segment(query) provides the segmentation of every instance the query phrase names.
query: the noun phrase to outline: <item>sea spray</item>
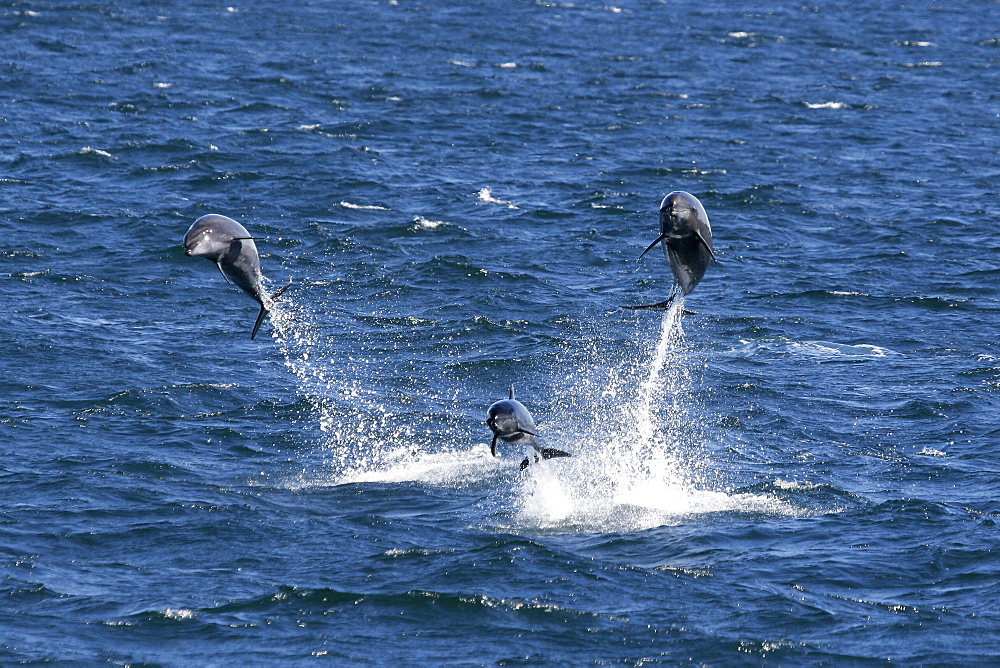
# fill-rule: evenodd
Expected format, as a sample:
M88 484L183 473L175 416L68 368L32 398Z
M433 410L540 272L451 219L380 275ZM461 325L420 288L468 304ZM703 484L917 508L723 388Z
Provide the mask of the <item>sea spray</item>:
M271 311L274 338L295 381L297 393L306 399L309 407L302 418L309 425L305 430L318 429L314 442L322 461L308 466L297 485L335 485L353 482L425 479L431 482L464 481L484 469L491 470L496 464L486 447L459 450L449 445L457 439L447 421L450 408L460 400L458 392L443 395L436 391L412 392L403 386L383 387L374 379L384 375L385 365L393 363L378 351L366 332L356 332L356 323L334 313L316 314L314 305L302 298L300 293L289 295ZM332 338L326 330L333 326L343 333ZM416 376L405 379L419 386L424 381ZM440 409L436 414L427 410L427 404ZM381 335L377 345L387 345Z
M592 337L582 360L579 352L571 352L564 365L572 369L563 387L558 388L557 411L543 433L559 440L554 445L572 452L575 457L530 467L521 487L520 522L540 526L571 525L626 528L663 524L665 515L689 512L700 503L693 496L698 442L697 418L691 406L692 373L682 325L683 299L678 299L662 316L658 335L637 346L628 341L610 345Z
M365 448L372 435L380 430L387 412L380 406L373 411L365 410L367 392L357 379L349 375L350 361L339 364L333 348L323 336L317 319L305 303L291 295L285 302L274 305L271 315L274 331L273 336L281 351L286 366L295 378L298 393L307 399L311 408L308 418L320 431L320 442L325 458L324 465L338 474L357 469L370 469L384 452L382 448Z

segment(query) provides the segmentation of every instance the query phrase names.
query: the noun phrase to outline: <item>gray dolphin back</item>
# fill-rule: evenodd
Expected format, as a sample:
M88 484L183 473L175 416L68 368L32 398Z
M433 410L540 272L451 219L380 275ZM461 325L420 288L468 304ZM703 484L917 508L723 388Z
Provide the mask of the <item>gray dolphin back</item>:
M641 254L640 258L656 245L662 242L664 254L674 279L674 284L667 299L661 302L636 306L624 306L628 309L667 310L676 297L689 294L702 279L710 262L715 261L711 227L703 205L695 196L683 191L675 191L668 194L661 203L659 212L660 234Z
M674 191L666 196L661 204L660 213L661 236L664 240L664 253L676 281L683 295L689 294L700 281L704 275L710 262L714 259L711 228L707 214L701 202L691 194L683 191Z
M271 302L278 298L291 285L291 281L268 297L265 293L258 252L253 237L238 221L219 214L208 214L195 221L185 235L183 243L186 255L206 258L216 264L225 279L235 285L260 304L260 309L251 333L251 339L255 337Z

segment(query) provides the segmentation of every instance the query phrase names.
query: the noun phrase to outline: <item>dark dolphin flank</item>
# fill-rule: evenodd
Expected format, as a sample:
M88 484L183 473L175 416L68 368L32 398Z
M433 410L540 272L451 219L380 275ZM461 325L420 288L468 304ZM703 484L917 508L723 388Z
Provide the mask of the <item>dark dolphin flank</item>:
M705 664L710 665L999 665L1000 342L998 26L996 3L572 2L258 2L7 1L0 10L0 391L0 663L203 665ZM192 221L215 212L233 218L254 235L266 295L295 279L250 341L257 303L179 245ZM681 251L694 290L652 314L619 307L667 300L677 279L658 249L636 260L660 231L657 206L673 190L696 195L711 220L716 266L697 242ZM484 413L511 386L532 415L543 447L573 454L534 462L530 445L500 442L493 458Z

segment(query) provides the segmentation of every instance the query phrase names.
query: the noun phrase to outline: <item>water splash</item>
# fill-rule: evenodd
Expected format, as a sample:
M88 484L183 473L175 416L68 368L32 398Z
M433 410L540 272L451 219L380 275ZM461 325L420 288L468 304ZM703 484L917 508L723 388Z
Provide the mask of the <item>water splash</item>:
M693 391L694 364L682 328L683 299L663 314L659 330L644 338L611 340L606 336L586 336L587 346L569 344L558 365L566 376L549 375L554 385L548 407L536 397L522 397L534 413L547 444L571 452L574 457L538 462L520 474L515 467L522 453L504 453L500 459L492 457L485 442L469 446L469 434L443 423L439 414L449 401L458 405L464 402L458 389L452 397L422 396L422 405L406 405L412 398L403 387L377 388L379 363L358 356L355 340L338 347L323 332L310 306L292 296L276 305L271 314L274 338L311 409L302 419L317 429L322 461L308 468L288 485L310 487L370 482L409 482L462 487L484 485L493 491L494 501L489 503L497 522L517 530L592 531L628 531L676 523L693 514L730 511L790 514L791 509L773 496L713 491L702 475L709 468L701 447L705 440ZM326 324L337 315L324 313Z
M363 414L355 408L365 392L356 380L344 373L343 364L339 364L332 348L324 338L315 315L304 301L296 299L294 295L288 295L285 300L275 304L270 313L274 338L284 358L285 366L296 379L298 393L307 399L311 410L305 419L319 429L322 446L355 438L362 439L379 419L379 413ZM358 465L349 449L322 447L328 462L339 470Z
M710 489L706 480L707 463L701 446L705 439L693 395L693 365L682 327L683 299L679 299L663 314L657 339L644 341L646 351L616 342L604 349L599 341L591 344L587 363L578 363L561 391L558 414L548 421L546 433L559 434L551 445L573 452L575 457L545 462L531 467L518 492L517 523L520 527L549 530L634 530L676 523L693 514L732 511L786 514L790 509L774 497L751 494L730 494Z
M456 400L455 396L441 396L433 391L418 393L403 387L382 387L376 380L393 361L376 351L366 353L363 334L341 342L341 337L330 337L319 322L347 333L358 327L347 318L333 313L316 314L312 302L290 295L272 308L273 336L283 356L285 365L296 379L298 393L306 399L310 408L303 418L310 428L319 430L317 453L323 460L295 484L333 485L368 481L399 482L415 472L423 472L433 481L442 481L448 475L438 469L451 469L457 478L468 477L467 466L456 464L455 451L446 445L433 448L437 442L454 440L441 417L427 409L424 402L443 409Z

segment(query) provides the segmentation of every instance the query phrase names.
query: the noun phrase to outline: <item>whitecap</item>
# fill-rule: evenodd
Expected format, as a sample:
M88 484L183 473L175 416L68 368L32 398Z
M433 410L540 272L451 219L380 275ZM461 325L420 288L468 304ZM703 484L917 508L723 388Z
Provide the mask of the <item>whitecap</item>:
M436 229L443 226L449 226L452 224L445 221L439 221L427 219L418 215L413 218L414 227L418 229Z
M793 491L814 490L818 489L822 486L816 483L812 483L793 480L775 479L773 483L775 487L782 490Z
M815 103L805 103L805 107L812 109L845 109L850 106L841 102L834 102Z
M478 193L478 204L503 204L507 205L509 209L517 209L517 207L510 201L494 198L489 187L483 187Z
M118 158L112 154L106 151L100 149L96 149L88 146L83 148L80 152L84 154L93 154L108 158L110 159L117 160Z
M348 209L359 210L368 210L389 211L389 208L376 205L363 205L355 204L345 201L341 201L339 204L340 206Z

